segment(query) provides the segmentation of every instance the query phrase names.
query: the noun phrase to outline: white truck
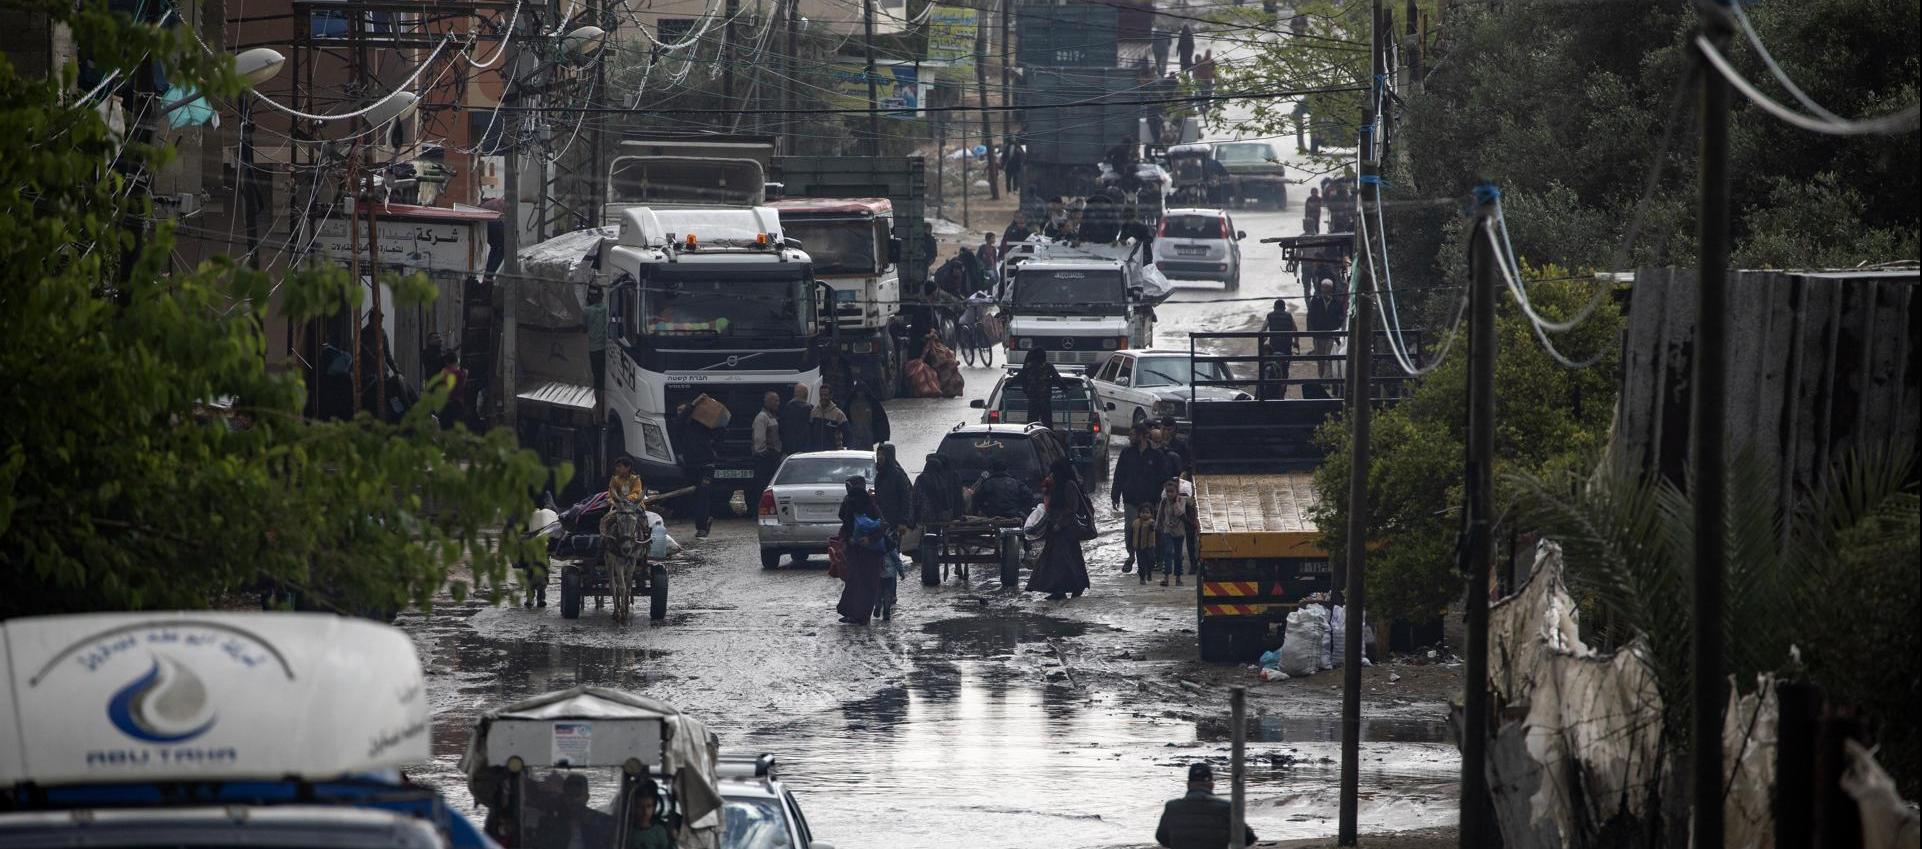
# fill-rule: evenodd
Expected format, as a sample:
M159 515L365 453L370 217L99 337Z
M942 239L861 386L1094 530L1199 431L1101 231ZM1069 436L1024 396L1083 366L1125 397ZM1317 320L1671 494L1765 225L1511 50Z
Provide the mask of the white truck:
M810 256L787 236L776 210L764 204L765 172L760 160L730 149L695 149L683 156L675 145L629 145L609 166L609 201L603 210L604 226L556 237L520 253L524 266L561 269L552 274L533 273L545 288L522 299L524 303L544 302L556 332L519 330L524 373L543 360L569 366L517 395L520 438L551 463L572 462L589 492L605 482L614 458L631 456L651 491L662 492L690 483L690 458L713 463L712 498L723 504L755 479L750 426L769 390L787 399L798 383L818 398L822 350L835 336L835 324L822 316L826 298L815 279ZM677 409L704 394L725 405L729 414L706 445L689 445L675 426ZM585 331L581 329L593 291L603 293L607 319L603 374L598 382L588 374Z
M890 327L901 314L900 241L893 233L893 206L887 198L807 199L784 199L768 204L779 213L784 235L797 241L810 258L816 275L833 293L833 313L841 356L852 374L885 399L893 396L901 363ZM843 378L839 374L827 376L832 383Z
M1153 345L1154 306L1167 298L1173 288L1152 263L1142 260L1145 250L1135 245L1070 244L1035 238L1010 247L1002 265L1003 284L999 299L1003 313L1008 316L1006 359L1011 366L1023 362L1031 350L1041 349L1052 364L1085 367L1099 364L1115 351Z
M787 241L776 212L767 206L735 209L636 207L623 210L618 239L602 246L601 273L611 281L606 375L601 389L605 403L607 456L630 455L652 490L689 482L684 470L690 450L672 426L677 409L704 394L726 405L729 417L715 432L711 445L717 496L723 498L754 480L755 468L751 452L751 425L768 391L786 398L799 383L817 397L820 383L819 346L834 333L830 322L820 320L820 298L809 255Z

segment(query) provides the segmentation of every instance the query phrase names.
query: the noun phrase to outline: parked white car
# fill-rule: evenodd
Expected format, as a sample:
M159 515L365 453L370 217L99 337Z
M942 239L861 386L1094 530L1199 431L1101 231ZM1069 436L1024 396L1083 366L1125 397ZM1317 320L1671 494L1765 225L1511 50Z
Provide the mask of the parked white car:
M1249 400L1252 396L1237 389L1221 386L1192 387L1191 360L1188 352L1163 349L1117 351L1092 373L1092 380L1109 419L1118 427L1124 421L1132 425L1171 416L1180 421L1187 421L1190 397L1205 400ZM1199 366L1202 380L1229 380L1233 377L1223 363L1202 362Z
M763 568L779 568L783 555L790 556L798 566L808 555L826 553L828 540L840 532L839 508L845 494L845 479L858 475L867 478L871 486L875 475L875 457L872 451L841 450L798 453L784 459L757 505L757 527Z
M1168 210L1162 220L1153 247L1155 265L1167 278L1181 280L1207 280L1223 282L1228 290L1238 289L1242 257L1238 242L1246 236L1245 232L1236 230L1230 213L1220 209L1181 208Z

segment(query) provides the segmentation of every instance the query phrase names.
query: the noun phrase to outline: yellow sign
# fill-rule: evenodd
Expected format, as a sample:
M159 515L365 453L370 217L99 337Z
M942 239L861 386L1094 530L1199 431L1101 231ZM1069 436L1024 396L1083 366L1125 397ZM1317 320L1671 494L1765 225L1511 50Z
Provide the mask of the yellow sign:
M979 16L975 9L961 7L936 5L925 25L927 36L926 61L942 63L944 67L953 69L950 79L965 79L973 73Z

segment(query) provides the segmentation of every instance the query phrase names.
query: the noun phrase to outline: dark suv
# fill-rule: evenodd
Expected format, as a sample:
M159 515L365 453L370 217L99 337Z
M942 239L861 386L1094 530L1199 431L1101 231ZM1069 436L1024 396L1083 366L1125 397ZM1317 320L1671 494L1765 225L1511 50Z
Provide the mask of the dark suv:
M1042 491L1041 485L1053 463L1067 456L1059 435L1036 424L966 424L958 426L944 437L936 453L949 460L963 485L971 488L988 472L990 458L997 456L1006 458L1009 474L1027 484L1038 503Z
M1107 473L1110 456L1110 437L1104 406L1089 378L1080 374L1064 375L1051 394L1052 416L1055 434L1061 438L1070 456L1084 477L1092 479ZM970 406L985 410L982 421L989 424L1024 424L1029 422L1029 408L1024 389L1011 370L1004 374L986 400L974 400Z

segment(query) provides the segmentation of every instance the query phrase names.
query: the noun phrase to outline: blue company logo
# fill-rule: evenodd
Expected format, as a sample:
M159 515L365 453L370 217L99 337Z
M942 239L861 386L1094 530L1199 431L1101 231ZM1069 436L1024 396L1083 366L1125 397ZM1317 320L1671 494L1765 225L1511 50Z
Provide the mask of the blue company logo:
M215 718L209 715L197 725L192 724L207 710L207 693L205 685L190 669L171 658L155 656L148 671L116 692L107 707L108 717L114 726L129 737L149 743L164 744L179 743L201 736L213 726Z

